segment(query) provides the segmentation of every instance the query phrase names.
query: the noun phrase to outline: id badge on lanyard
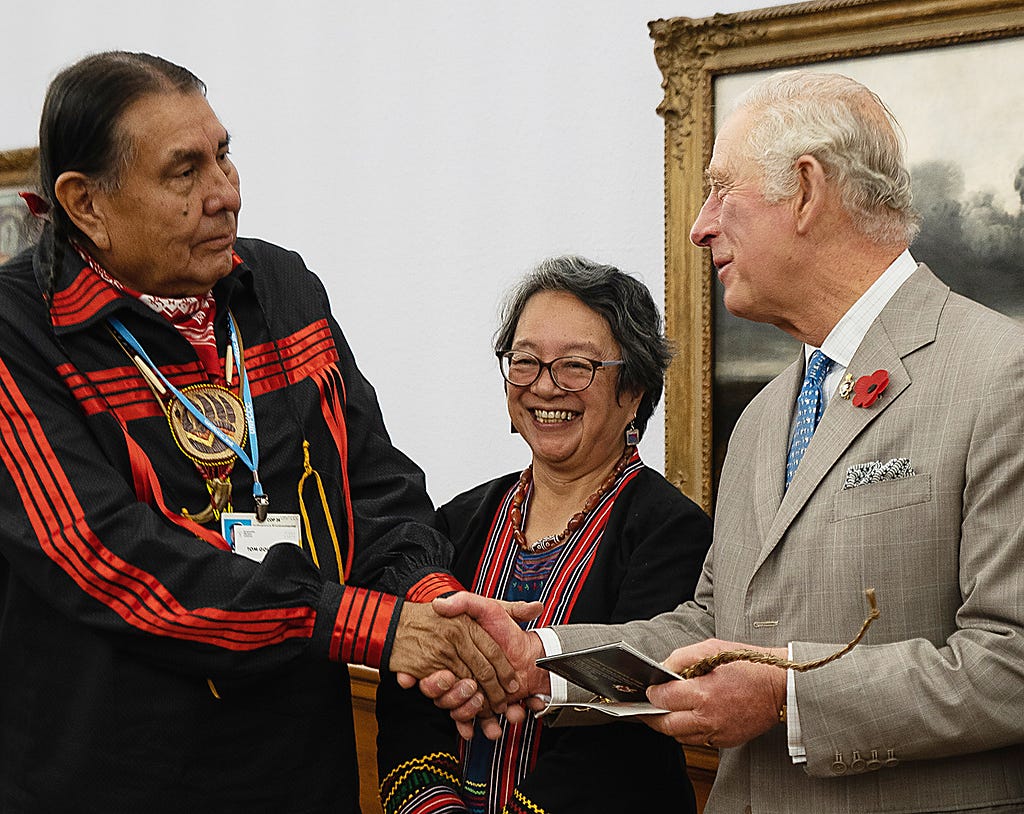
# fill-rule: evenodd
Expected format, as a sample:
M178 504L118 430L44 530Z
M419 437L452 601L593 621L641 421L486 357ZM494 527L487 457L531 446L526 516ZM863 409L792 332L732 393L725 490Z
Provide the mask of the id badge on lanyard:
M231 512L221 512L221 526L222 534L235 553L261 563L270 547L283 543L301 546L301 520L299 514L269 514L261 521L255 513Z

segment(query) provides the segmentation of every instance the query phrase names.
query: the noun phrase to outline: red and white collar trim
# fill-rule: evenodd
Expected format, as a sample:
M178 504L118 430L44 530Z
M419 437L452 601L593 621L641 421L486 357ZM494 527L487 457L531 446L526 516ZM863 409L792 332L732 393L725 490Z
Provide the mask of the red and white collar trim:
M73 243L74 247L85 263L104 281L119 291L140 301L169 321L195 349L206 370L212 374L219 374L220 368L214 329L214 320L216 313L216 303L211 291L202 296L165 297L141 293L130 288L112 276L79 244Z

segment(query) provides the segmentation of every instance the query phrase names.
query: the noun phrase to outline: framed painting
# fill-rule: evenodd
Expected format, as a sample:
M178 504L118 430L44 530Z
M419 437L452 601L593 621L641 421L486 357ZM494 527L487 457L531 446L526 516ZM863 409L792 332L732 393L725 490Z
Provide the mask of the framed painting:
M6 261L38 238L41 223L29 213L28 207L18 193L27 190L34 190L38 183L38 151L34 147L9 151L0 151L0 264Z
M1019 135L1024 129L1024 0L831 0L802 3L700 19L676 18L649 23L656 59L663 75L664 98L658 110L665 122L666 330L679 351L666 382L666 476L678 487L710 512L725 445L741 410L761 387L799 355L799 343L772 327L743 321L726 313L708 252L691 245L687 235L707 193L703 173L711 154L715 132L732 102L749 85L766 73L796 67L845 73L873 89L889 105L906 134L916 205L923 217L921 235L910 248L916 259L927 263L951 288L1024 320L1024 152Z

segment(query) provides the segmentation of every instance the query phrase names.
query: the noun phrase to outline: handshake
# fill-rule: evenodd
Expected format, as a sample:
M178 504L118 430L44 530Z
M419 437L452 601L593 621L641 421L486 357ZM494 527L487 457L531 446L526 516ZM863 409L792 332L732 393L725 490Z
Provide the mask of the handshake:
M397 676L398 684L407 689L418 684L421 691L439 707L449 710L463 738L471 738L477 718L486 737L496 739L502 731L494 715L503 713L511 722L520 722L526 715L519 702L530 697L550 693L549 674L536 666L535 661L544 654L539 636L519 626L538 617L543 607L541 603L505 602L466 592L461 592L426 604L406 602L402 609L388 667ZM536 699L530 702L539 709L544 703Z
M536 712L547 703L537 696L551 696L550 674L535 663L545 653L540 636L519 626L537 618L543 610L542 603L504 602L464 591L426 604L404 603L388 667L397 676L398 684L407 689L416 686L440 708L448 710L462 737L471 738L477 721L485 735L492 740L501 736L501 726L495 716L503 713L511 723L521 722L526 716L525 706ZM831 656L799 665L787 660L787 647L759 647L716 639L701 640L672 650L662 664L685 679L648 687L648 701L666 712L635 718L681 743L720 747L739 746L784 721L787 669L802 671L823 666L850 651L860 640L877 611L871 594L872 613L855 639ZM668 635L686 637L682 628L672 628Z

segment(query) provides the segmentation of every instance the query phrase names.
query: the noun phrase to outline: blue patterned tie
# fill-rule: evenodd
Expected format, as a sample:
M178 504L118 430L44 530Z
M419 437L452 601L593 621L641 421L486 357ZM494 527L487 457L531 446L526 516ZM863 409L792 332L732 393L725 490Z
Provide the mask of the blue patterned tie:
M819 350L815 350L809 359L806 373L797 402L797 414L794 432L789 449L786 470L786 489L788 487L820 420L823 408L822 385L834 362Z

